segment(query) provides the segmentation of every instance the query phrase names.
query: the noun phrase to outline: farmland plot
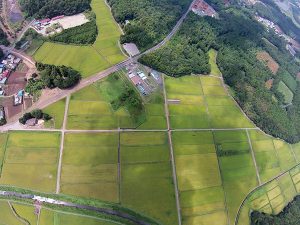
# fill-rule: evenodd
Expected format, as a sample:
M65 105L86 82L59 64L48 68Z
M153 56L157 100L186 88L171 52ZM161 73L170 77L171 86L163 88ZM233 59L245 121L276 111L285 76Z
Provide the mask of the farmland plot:
M8 138L2 173L0 180L1 184L6 184L30 189L40 191L51 192L55 191L58 156L60 141L60 134L55 132L50 133L42 132L16 132L18 131L8 133Z
M61 189L63 193L81 196L86 196L102 200L115 202L119 202L118 189L118 167L117 163L118 157L118 133L75 133L77 134L68 133L65 137L61 183Z
M118 43L121 32L110 11L109 7L106 5L104 0L93 0L91 3L92 10L96 15L96 22L98 29L98 36L95 42L92 46L81 46L69 45L47 42L44 43L35 54L34 57L38 62L49 64L70 66L81 73L83 77L87 77L105 69L125 59L126 58L120 50Z
M125 206L141 212L167 225L172 225L177 224L177 213L175 199L173 179L172 176L167 135L163 132L130 132L126 133L121 133L120 145L121 157L121 204Z
M227 224L227 218L225 206L225 200L221 177L219 169L217 156L215 150L213 135L211 132L173 132L172 136L175 154L175 158L178 182L178 186L180 193L180 200L182 211L182 219L183 224L191 225L195 224Z

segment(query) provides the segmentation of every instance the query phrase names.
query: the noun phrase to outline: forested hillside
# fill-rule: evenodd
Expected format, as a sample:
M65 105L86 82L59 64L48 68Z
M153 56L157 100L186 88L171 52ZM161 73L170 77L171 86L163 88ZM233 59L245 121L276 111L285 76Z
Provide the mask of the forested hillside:
M288 204L282 212L277 215L267 215L269 214L262 213L255 211L251 213L251 225L295 225L299 224L300 218L300 196L297 196L292 202Z
M145 64L153 67L171 76L179 76L193 74L206 74L210 71L207 58L207 52L209 48L214 48L219 51L217 62L226 82L231 88L235 98L246 113L258 126L268 133L286 140L291 143L300 141L300 127L293 121L300 121L300 98L300 90L295 93L293 104L286 108L283 107L284 103L282 94L276 89L276 84L287 72L295 78L300 69L299 63L295 62L286 50L284 42L272 33L265 30L264 27L253 19L253 14L246 9L236 8L233 7L228 9L224 9L219 12L220 19L215 19L208 17L200 17L192 13L188 17L178 33L167 45L155 52L141 58L141 62ZM272 74L263 62L259 61L256 57L256 53L263 50L267 51L280 65L280 69L276 75ZM265 82L271 78L275 79L274 89L268 90L265 86Z
M151 0L153 1L145 0L108 0L108 3L111 5L113 14L118 23L120 23L125 26L124 29L125 34L121 38L121 43L130 42L134 42L139 48L143 50L152 46L162 40L170 31L182 14L186 11L192 0ZM126 19L131 23L125 25Z
M28 17L43 18L52 17L60 15L73 15L84 11L90 9L90 4L91 0L20 0L20 5L21 3L22 10Z

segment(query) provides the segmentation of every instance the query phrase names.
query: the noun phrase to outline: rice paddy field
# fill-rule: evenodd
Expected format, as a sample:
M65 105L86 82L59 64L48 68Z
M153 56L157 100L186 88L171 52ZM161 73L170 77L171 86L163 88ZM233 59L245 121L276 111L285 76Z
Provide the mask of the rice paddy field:
M67 127L69 129L89 130L106 129L117 129L118 127L127 128L134 128L135 126L134 122L129 113L123 106L116 111L112 109L111 102L117 99L120 95L125 86L128 81L123 79L124 77L115 73L116 77L112 75L105 79L87 87L77 92L71 96L70 102L68 110Z
M95 42L92 46L81 46L69 45L47 42L42 45L34 55L36 61L48 64L69 66L80 72L84 78L106 69L124 60L126 57L121 51L118 44L121 33L121 31L113 17L108 6L106 5L104 0L92 0L91 5L93 11L96 15L96 21L99 34Z
M214 75L222 77L220 76L222 75L216 63L217 53L217 51L213 49L211 49L208 51L209 59L209 63L211 67L211 74Z
M242 208L238 218L238 224L244 225L245 223L250 224L248 215L250 210L256 210L270 214L277 214L282 211L285 206L300 192L300 166L298 165L277 178L258 188L247 196L245 203Z
M166 114L165 115L164 100L163 95L160 90L156 93L152 95L150 100L146 103L145 102L146 119L146 121L136 128L140 129L144 129L148 130L157 129L166 129L167 127Z
M43 112L49 114L52 118L52 120L48 121L45 123L45 127L49 128L53 128L58 129L62 128L63 122L64 113L65 109L66 99L63 99L59 101L47 107L48 108L43 109Z
M9 132L5 150L4 159L1 174L0 183L3 184L26 188L39 191L50 192L54 192L55 190L57 168L58 156L60 141L60 133L52 132Z
M229 95L222 82L220 78L209 76L188 76L184 77L178 78L165 77L167 96L169 103L168 105L170 117L171 128L176 129L207 128L249 128L254 127L253 123L244 115L236 104ZM177 101L175 103L169 100Z
M218 164L218 158L216 154L213 135L212 132L173 132L172 136L178 182L178 186L180 193L180 203L182 211L182 222L187 225L200 224L210 224L223 225L227 224L227 216L225 202L225 198L221 175Z
M34 205L28 203L10 202L1 199L0 204L0 212L1 224L9 225L26 224L35 225L33 224L48 225L80 225L84 224L93 225L108 225L119 224L107 220L81 215L74 213L70 213L48 209L41 207L40 213L38 215Z
M65 137L62 168L61 183L61 189L62 193L99 199L112 202L119 202L118 162L118 133L67 133Z
M177 213L175 199L175 194L170 162L168 140L166 132L127 132L121 133L120 140L121 164L121 190L120 188L121 203L123 206L131 208L155 219L163 224L170 225L177 224Z
M251 151L248 141L246 131L215 131L214 136L215 144L217 149L220 169L222 177L224 191L226 196L226 202L228 213L228 218L229 224L234 224L234 222L238 208L245 197L254 187L258 185L258 181L256 175L254 164L250 151Z
M280 140L270 137L259 131L255 131L251 130L249 133L258 169L260 176L262 182L266 182L280 173L289 169L294 166L297 162L295 154L292 146Z

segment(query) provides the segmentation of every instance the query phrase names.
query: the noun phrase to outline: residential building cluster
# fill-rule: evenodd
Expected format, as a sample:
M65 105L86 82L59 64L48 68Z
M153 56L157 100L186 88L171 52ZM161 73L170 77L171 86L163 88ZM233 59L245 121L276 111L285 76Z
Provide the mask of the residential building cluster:
M192 11L196 14L200 16L206 16L215 17L217 16L217 12L208 4L203 0L198 0L192 7Z
M2 61L0 65L0 86L5 85L12 71L14 71L17 67L21 61L21 59L11 54L7 55ZM2 89L0 92L0 95L4 95L4 93Z

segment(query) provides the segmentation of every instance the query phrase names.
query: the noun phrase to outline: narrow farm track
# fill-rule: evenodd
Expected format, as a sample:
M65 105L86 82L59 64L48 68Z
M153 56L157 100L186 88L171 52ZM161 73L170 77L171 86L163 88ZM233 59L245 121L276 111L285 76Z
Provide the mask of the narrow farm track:
M55 95L43 100L44 101L39 101L32 105L27 111L30 111L36 108L44 108L58 101L75 92L88 86L93 83L106 77L112 73L116 72L120 70L131 63L137 61L140 57L144 55L152 52L164 46L176 33L192 8L193 5L196 0L193 0L186 12L182 16L177 22L171 32L167 35L165 39L155 46L148 50L142 53L131 58L129 58L107 69L87 78L82 80L78 85L71 89L65 90L59 90ZM31 57L27 55L22 52L18 51L11 47L0 46L1 50L8 51L16 55L26 61L32 65L35 65L35 60ZM21 115L20 113L9 120L7 124L1 127L0 130L2 132L9 130L14 126L13 122L17 120Z
M179 196L178 184L177 179L176 167L174 153L172 138L172 135L170 127L169 112L167 102L167 96L165 87L165 83L164 76L162 80L163 82L163 86L164 104L165 114L167 123L167 127L168 137L170 152L172 168L173 179L175 192L176 203L178 218L178 224L180 225L182 224L181 211Z
M65 133L66 129L67 119L69 104L70 100L70 96L67 96L65 107L65 109L63 121L63 126L61 130L61 140L60 147L59 160L58 164L57 177L56 192L57 194L60 193L60 185L61 175L62 165L62 161L64 146Z

